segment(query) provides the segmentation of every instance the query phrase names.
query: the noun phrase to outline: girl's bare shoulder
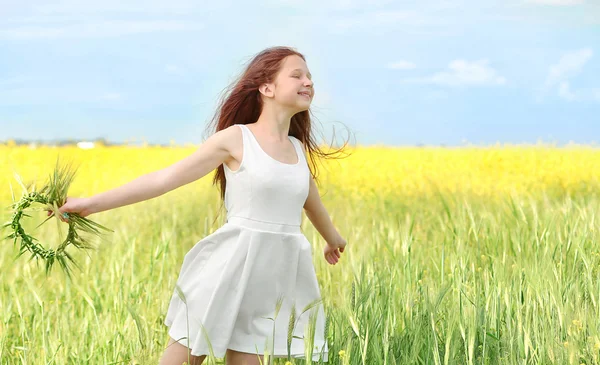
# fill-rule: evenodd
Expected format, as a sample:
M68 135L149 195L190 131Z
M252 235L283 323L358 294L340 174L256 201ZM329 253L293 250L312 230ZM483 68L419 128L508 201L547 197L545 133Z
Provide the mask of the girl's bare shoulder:
M224 150L231 152L232 150L236 150L238 146L242 143L242 131L238 126L232 125L213 134L209 139L212 140L215 145Z

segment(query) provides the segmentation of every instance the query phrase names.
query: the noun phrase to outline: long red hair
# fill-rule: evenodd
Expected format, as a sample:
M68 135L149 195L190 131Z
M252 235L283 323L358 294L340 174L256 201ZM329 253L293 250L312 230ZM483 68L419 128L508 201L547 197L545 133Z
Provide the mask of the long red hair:
M259 90L260 84L273 82L281 67L285 58L292 55L297 55L306 61L305 57L300 53L289 47L278 46L265 49L253 57L240 76L222 92L218 107L211 121L207 126L208 132L215 133L235 124L247 124L256 122L262 112L263 104ZM318 182L317 177L316 156L324 158L336 158L346 145L347 141L337 150L330 147L330 151L326 152L320 149L312 134L312 124L311 117L312 113L310 109L296 114L291 119L289 134L299 139L306 149L310 161L309 168L314 179ZM213 178L213 184L218 186L222 202L225 195L226 182L223 165L219 165Z

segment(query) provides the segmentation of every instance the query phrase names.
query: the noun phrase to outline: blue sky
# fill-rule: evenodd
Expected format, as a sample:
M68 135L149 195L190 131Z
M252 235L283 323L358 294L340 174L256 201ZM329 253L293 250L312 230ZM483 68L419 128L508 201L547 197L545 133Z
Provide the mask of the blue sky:
M351 129L358 145L451 145L537 142L595 144L600 142L600 0L534 0L460 1L313 0L231 1L156 0L30 1L0 1L0 140L11 138L47 139L104 137L114 142L142 138L153 143L201 143L206 122L212 117L221 91L242 71L242 65L263 48L276 45L293 46L305 55L317 90L313 104L319 130L328 137L334 127L339 139L345 135L342 123Z

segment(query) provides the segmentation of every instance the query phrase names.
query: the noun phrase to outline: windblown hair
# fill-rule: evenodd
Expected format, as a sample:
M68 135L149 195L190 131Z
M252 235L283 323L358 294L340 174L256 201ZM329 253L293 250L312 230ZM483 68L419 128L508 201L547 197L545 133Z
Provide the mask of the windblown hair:
M289 56L296 55L305 60L304 56L292 48L279 46L265 49L254 56L240 76L223 91L217 110L207 128L209 132L215 133L235 124L247 124L256 122L262 112L263 104L259 90L260 85L273 82L280 70L285 58ZM347 144L347 140L342 147L336 150L330 146L329 152L322 151L317 144L312 133L311 109L297 113L293 116L290 124L289 135L298 138L306 149L310 160L309 168L314 179L318 183L317 176L316 159L317 155L324 158L335 158ZM226 183L223 165L219 165L214 176L213 183L219 187L221 199L224 202Z

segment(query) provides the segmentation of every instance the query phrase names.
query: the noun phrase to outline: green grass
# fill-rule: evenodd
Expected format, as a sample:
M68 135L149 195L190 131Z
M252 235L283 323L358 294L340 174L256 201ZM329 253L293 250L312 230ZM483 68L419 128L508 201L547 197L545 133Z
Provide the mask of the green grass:
M303 231L314 246L313 257L328 318L329 364L599 364L600 345L600 286L598 266L600 259L600 196L505 196L496 200L443 194L433 199L406 199L401 196L373 196L358 201L328 193L322 197L339 230L350 243L337 266L329 266L322 256L323 241L307 219ZM14 260L19 249L6 240L0 247L0 363L6 364L157 364L169 338L163 320L185 253L199 240L223 224L224 212L213 225L219 204L216 191L202 192L190 185L153 200L93 215L93 219L115 231L108 242L99 242L98 251L73 253L84 271L75 270L71 281L58 269L46 277L42 265L38 266L22 257ZM53 240L57 225L51 224L37 235ZM286 359L276 359L275 364L283 364Z

